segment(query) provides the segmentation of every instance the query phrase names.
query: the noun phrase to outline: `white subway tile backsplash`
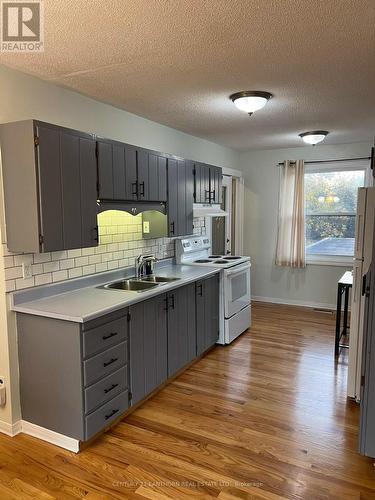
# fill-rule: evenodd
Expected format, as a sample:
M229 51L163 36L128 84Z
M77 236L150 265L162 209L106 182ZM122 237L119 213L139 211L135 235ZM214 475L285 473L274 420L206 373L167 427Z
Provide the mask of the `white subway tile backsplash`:
M53 282L56 282L68 279L68 274L67 270L60 270L62 271L57 271L52 273L52 278Z
M6 249L6 245L2 245L6 284L7 291L41 285L119 268L134 266L135 257L142 253L155 253L158 258L174 257L174 239L165 237L163 238L146 240L142 238L141 214L134 217L124 212L116 211L109 211L99 214L98 221L100 240L100 245L96 247L58 251L39 254L14 254ZM29 279L22 279L22 263L32 264L33 277ZM204 218L194 220L195 234L205 234ZM159 254L159 245L163 246Z
M48 262L52 259L50 251L45 253L38 254L34 254L34 262L35 264Z
M68 259L60 261L60 268L61 270L74 268L75 264L74 258L70 258L72 259Z
M46 274L42 274L35 276L35 285L37 286L52 283L52 274L50 273L44 273Z
M50 272L54 272L59 270L60 269L59 265L59 261L54 261L52 262L44 263L43 266L44 273Z

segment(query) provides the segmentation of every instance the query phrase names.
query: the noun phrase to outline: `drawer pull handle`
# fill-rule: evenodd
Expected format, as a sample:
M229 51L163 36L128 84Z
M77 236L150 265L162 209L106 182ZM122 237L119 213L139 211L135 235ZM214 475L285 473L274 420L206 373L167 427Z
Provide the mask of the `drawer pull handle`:
M106 367L112 364L118 360L118 358L112 358L110 361L103 363L103 366Z
M114 409L110 414L106 415L105 416L105 420L107 420L117 413L118 411L119 413L119 409Z
M115 384L114 384L110 387L108 389L104 389L104 393L106 394L113 390L114 389L120 384L117 383Z
M111 332L110 334L106 335L105 335L101 338L104 340L106 340L119 334L116 332Z

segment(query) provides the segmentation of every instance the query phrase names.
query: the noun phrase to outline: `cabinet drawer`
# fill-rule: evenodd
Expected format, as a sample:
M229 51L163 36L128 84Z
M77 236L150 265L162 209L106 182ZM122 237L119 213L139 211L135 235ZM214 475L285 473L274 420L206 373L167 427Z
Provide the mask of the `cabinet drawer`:
M91 386L85 389L85 413L89 413L96 408L102 405L114 397L128 388L128 365L120 369Z
M126 390L96 410L85 418L85 436L86 440L90 439L94 435L109 425L125 411L129 407L128 395L128 391Z
M83 355L85 358L117 344L122 341L126 340L127 336L127 322L125 317L117 319L83 332Z
M85 361L84 362L84 379L85 387L101 379L118 369L126 363L128 358L128 348L127 341L125 341Z

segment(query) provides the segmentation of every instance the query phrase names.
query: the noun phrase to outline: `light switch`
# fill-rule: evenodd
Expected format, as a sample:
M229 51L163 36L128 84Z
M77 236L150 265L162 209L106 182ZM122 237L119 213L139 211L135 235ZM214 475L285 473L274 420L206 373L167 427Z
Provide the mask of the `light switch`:
M149 221L143 221L143 233L150 233L150 228Z

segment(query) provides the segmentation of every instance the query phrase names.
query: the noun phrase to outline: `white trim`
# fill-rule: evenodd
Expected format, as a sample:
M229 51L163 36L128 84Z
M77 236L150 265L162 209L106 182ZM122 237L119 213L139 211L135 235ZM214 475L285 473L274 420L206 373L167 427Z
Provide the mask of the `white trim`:
M236 177L242 178L243 176L243 172L239 170L225 167L222 167L222 174L224 175Z
M346 267L353 268L353 256L340 256L328 255L306 254L306 265L316 265L331 266Z
M39 426L26 421L22 420L22 432L26 434L40 439L75 453L79 453L79 445L80 441Z
M10 424L6 422L2 421L0 421L0 432L1 432L11 437L13 437L21 432L22 426L22 421L20 420L12 424Z
M278 298L258 296L252 296L252 301L261 302L265 302L277 304L290 305L295 306L312 308L319 309L326 309L331 311L336 311L336 304L332 304L313 302L300 300L286 299L288 300Z

